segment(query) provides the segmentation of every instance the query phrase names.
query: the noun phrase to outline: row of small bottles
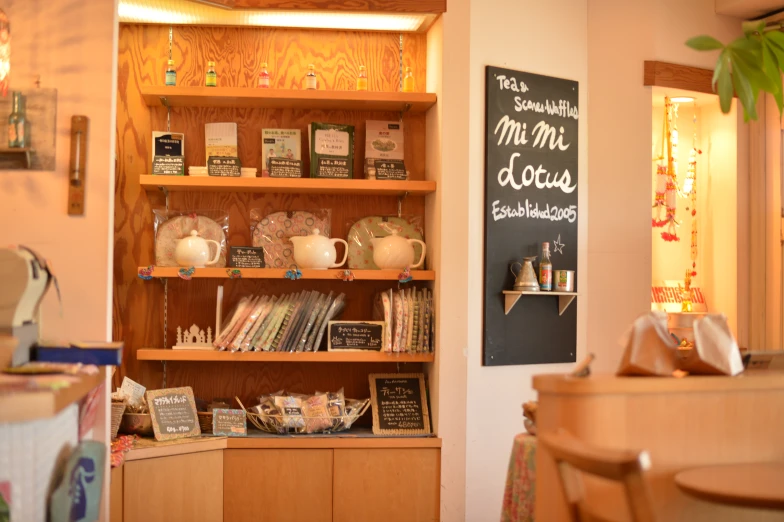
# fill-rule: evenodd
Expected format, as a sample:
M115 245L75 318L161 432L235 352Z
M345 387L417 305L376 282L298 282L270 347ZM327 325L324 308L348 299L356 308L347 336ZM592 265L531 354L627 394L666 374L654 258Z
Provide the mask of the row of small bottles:
M318 90L318 85L317 78L314 65L310 63L305 79L305 86L307 90ZM217 87L217 74L215 70L215 62L209 60L205 77L205 86L210 87ZM359 67L359 71L356 82L356 91L368 91L368 81L366 67L363 65ZM168 63L165 75L165 86L176 86L176 73L173 60L168 60ZM267 66L267 62L261 64L262 68L258 78L258 88L270 88L270 76ZM414 79L411 67L406 67L406 73L403 79L402 92L414 92Z

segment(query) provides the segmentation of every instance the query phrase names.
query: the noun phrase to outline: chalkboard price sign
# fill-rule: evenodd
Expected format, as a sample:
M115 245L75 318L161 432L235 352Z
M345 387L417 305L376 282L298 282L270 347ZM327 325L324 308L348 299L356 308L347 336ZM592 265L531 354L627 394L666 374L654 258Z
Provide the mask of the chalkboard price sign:
M199 436L201 432L198 420L193 392L191 387L182 387L147 391L146 395L156 440L166 440Z
M274 178L302 178L302 161L284 158L268 158L268 165L269 177Z
M361 322L363 321L329 321L328 326L328 351L381 351L384 335L384 330L385 326L383 321Z
M247 435L247 423L245 411L240 409L213 409L213 434L234 437Z
M424 374L369 374L373 419L373 433L379 435L431 434Z
M238 157L225 157L209 156L207 164L209 176L226 177L241 177L241 163Z
M514 279L509 266L528 256L537 256L537 273L542 243L549 242L553 270L577 270L579 83L574 81L489 66L486 70L485 242L484 261L484 365L536 364L576 361L576 306L569 307L561 317L555 298L522 296L510 313L505 316L503 290L512 290Z
M407 180L407 172L403 161L385 160L375 160L374 165L376 172L375 176L377 180Z
M155 156L153 160L152 173L154 175L184 175L184 156Z
M263 247L254 247L230 246L230 266L234 268L265 268Z
M348 159L319 157L318 159L316 177L329 178L349 179L351 176L351 172Z

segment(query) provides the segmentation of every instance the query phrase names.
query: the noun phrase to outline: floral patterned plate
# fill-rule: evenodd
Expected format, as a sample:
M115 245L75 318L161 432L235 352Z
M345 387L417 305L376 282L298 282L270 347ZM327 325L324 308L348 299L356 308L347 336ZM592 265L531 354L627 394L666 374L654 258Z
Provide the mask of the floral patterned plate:
M390 235L390 227L394 227L399 231L398 235L407 239L423 240L422 231L419 218L413 217L409 218L370 216L361 219L354 224L349 231L347 239L349 245L348 264L349 269L379 269L373 260L373 251L371 239L379 237L385 237ZM418 260L421 253L421 246L415 243L414 247L415 251L414 259Z
M253 231L252 246L264 248L265 266L272 268L292 268L296 266L293 256L293 245L289 238L293 236L305 236L311 234L313 229L318 229L322 235L329 237L330 225L327 219L320 219L310 212L302 211L278 212L268 215L260 220Z
M217 264L210 266L217 267L226 267L226 237L222 227L214 220L201 215L193 214L173 217L158 227L155 243L156 266L166 267L179 266L175 260L174 253L179 240L189 235L192 230L197 230L200 236L205 239L217 241L222 247L222 253ZM211 251L215 252L213 246Z

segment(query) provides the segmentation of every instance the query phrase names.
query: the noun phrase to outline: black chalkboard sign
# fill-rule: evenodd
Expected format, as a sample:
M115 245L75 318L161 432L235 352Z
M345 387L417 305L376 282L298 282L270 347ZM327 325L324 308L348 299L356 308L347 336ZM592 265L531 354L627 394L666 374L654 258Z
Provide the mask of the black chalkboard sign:
M351 170L348 159L319 157L317 165L316 176L314 177L327 178L332 178L347 179L351 178Z
M201 434L200 426L198 420L193 392L191 387L182 387L169 389L151 390L146 393L147 402L150 409L151 419L156 440L165 440L198 436Z
M373 433L378 435L425 434L431 434L424 374L370 374L369 378L373 416Z
M576 361L576 306L571 306L559 317L558 297L522 296L506 316L502 291L513 289L514 277L510 272L510 265L526 256L541 256L541 243L549 242L553 270L577 270L578 192L578 82L489 66L486 70L486 161L484 281L484 365L535 364Z
M212 410L213 416L213 435L218 435L234 437L247 435L247 429L246 414L244 410L240 409L219 409L217 408Z
M284 158L278 158L272 157L267 160L268 164L269 177L274 178L302 178L302 161Z
M383 343L385 326L383 321L329 321L328 326L328 351L380 351Z
M184 156L155 156L153 160L152 173L154 175L184 175Z
M230 246L230 267L237 268L265 268L263 247L258 247Z
M210 176L225 177L237 177L241 176L241 163L238 157L224 157L210 156L207 163L208 173Z
M376 171L375 175L377 180L407 180L407 173L404 162L399 160L374 160L374 167Z

